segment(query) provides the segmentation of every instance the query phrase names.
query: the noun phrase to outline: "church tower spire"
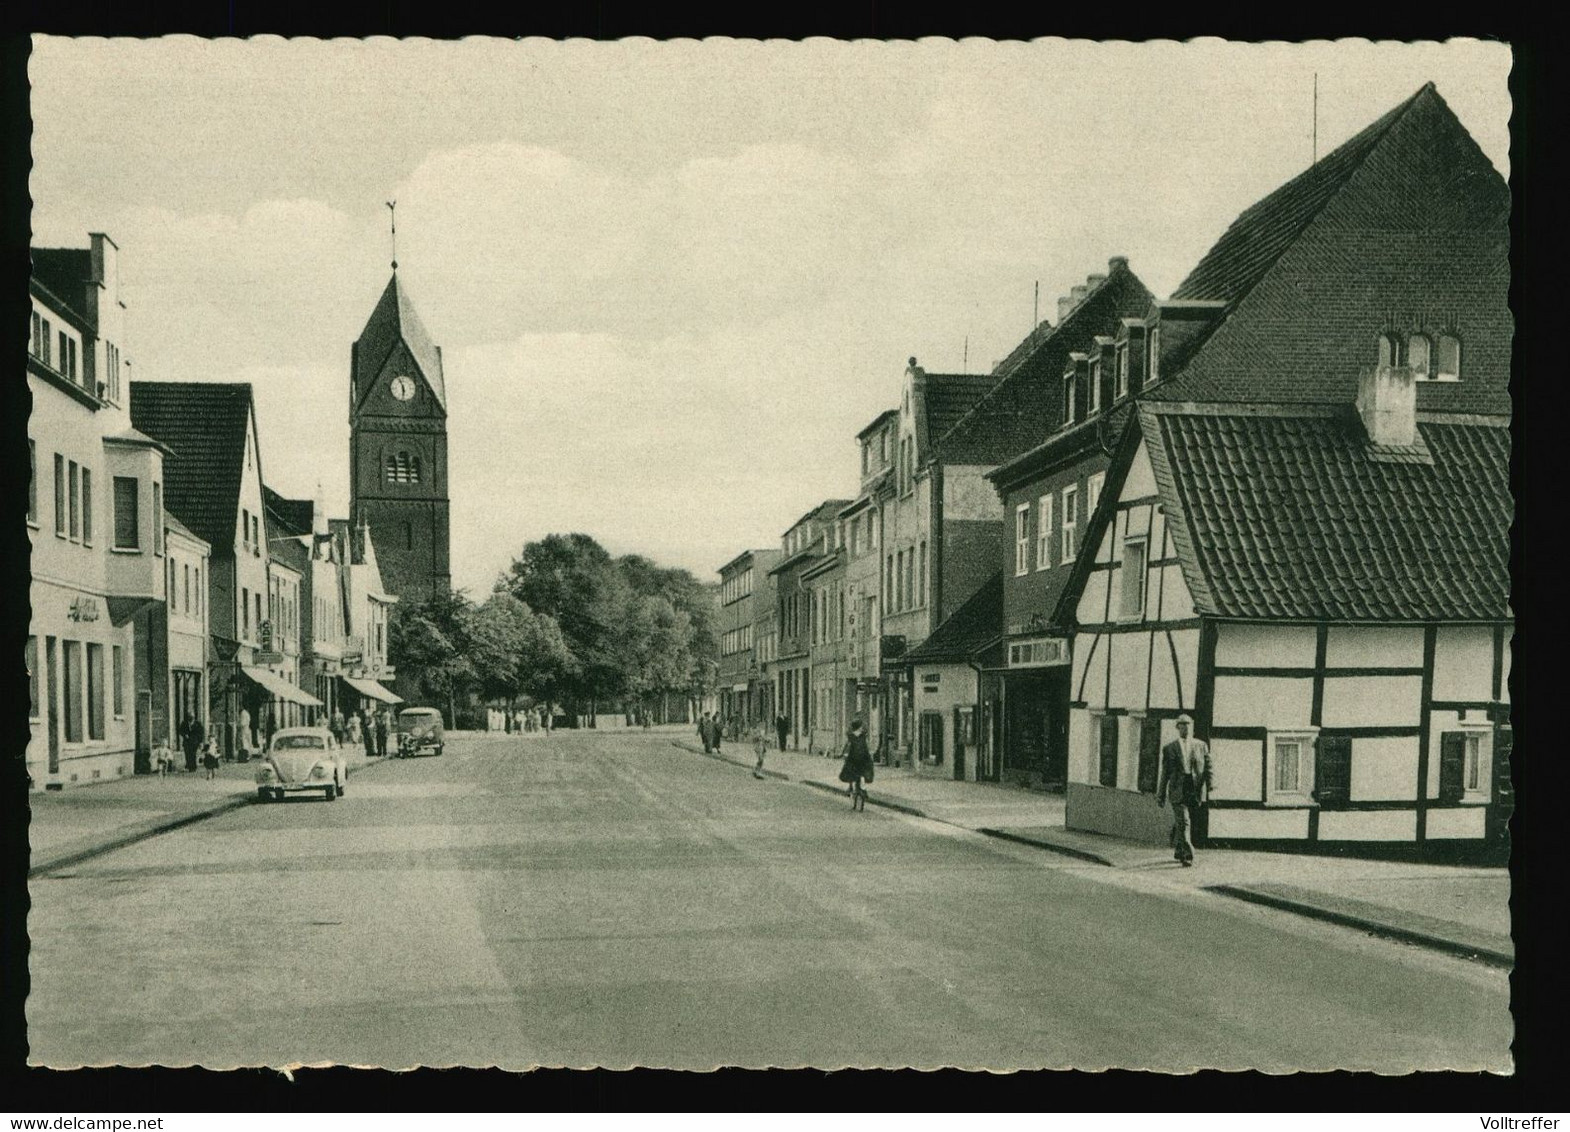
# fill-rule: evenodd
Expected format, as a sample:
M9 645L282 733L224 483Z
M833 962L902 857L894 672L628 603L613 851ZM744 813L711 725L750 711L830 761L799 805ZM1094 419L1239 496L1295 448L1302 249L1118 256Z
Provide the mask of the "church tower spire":
M449 515L447 443L447 401L441 349L430 338L397 271L395 201L388 201L393 249L393 273L351 351L350 397L351 523L368 532L387 589L410 603L450 589Z

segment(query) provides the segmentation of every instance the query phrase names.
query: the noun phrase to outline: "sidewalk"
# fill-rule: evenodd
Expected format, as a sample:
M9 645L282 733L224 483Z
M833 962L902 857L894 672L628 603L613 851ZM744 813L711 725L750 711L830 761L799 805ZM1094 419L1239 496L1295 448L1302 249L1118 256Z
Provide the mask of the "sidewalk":
M245 763L223 762L209 781L202 770L192 773L181 770L166 776L142 775L61 791L37 791L29 794L30 877L58 869L155 835L249 804L256 799L255 773L259 764L255 758ZM346 748L349 774L382 760L367 759L361 747Z
M986 783L974 783L921 775L908 768L878 767L867 802L1116 869L1133 870L1174 888L1207 891L1510 968L1515 960L1509 928L1510 880L1507 869L1231 849L1202 849L1194 868L1178 866L1169 849L1065 828L1064 797ZM770 749L765 760L766 775L843 795L838 759ZM749 743L725 743L718 758L751 770L755 760ZM673 745L702 755L696 736L681 736Z

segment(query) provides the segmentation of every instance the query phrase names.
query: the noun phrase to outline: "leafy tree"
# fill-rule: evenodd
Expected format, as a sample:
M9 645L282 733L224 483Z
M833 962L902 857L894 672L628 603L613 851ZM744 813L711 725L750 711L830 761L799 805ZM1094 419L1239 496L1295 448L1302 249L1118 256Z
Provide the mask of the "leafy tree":
M486 700L504 700L510 708L519 696L530 693L549 699L551 692L574 673L575 661L554 618L536 613L505 589L500 589L470 614L471 661L476 673L476 687Z
M467 694L475 675L470 659L471 643L469 628L472 605L461 591L444 591L418 603L394 606L389 625L388 656L405 685L417 688L421 696L433 702L446 702L450 725L456 725L456 700Z

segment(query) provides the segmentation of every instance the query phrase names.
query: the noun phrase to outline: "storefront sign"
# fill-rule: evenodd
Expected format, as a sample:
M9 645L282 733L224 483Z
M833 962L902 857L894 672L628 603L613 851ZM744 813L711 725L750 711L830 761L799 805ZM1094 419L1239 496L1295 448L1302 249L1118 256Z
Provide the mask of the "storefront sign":
M260 644L258 652L270 654L274 651L274 639L272 621L265 619L260 622L258 629L258 636ZM273 663L268 660L261 663Z
M79 597L71 600L69 616L72 621L87 622L96 621L99 616L97 600L90 597Z
M340 656L340 660L343 665L348 666L360 664L364 657L364 642L362 637L347 637L345 641Z

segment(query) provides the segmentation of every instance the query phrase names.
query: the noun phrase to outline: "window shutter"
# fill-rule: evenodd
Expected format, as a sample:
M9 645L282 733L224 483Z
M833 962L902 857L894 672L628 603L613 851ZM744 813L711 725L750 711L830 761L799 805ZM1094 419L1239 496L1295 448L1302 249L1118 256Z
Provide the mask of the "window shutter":
M1138 789L1142 792L1154 794L1158 783L1161 729L1159 720L1146 719L1141 722L1138 774Z
M1440 803L1454 803L1460 801L1464 793L1464 779L1466 756L1466 736L1464 732L1442 732L1440 755L1439 797Z
M1350 767L1352 748L1351 737L1321 735L1318 740L1316 750L1315 781L1314 796L1323 809L1343 808L1350 800Z
M1099 748L1099 781L1102 786L1112 787L1116 785L1117 779L1118 744L1118 721L1116 716L1103 716L1100 721Z

